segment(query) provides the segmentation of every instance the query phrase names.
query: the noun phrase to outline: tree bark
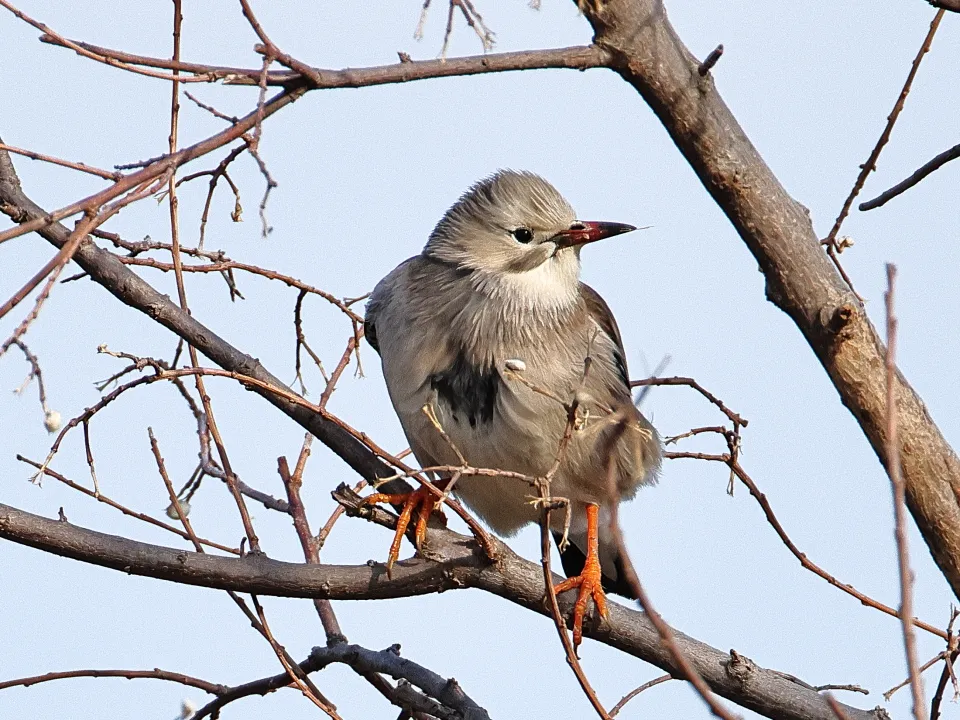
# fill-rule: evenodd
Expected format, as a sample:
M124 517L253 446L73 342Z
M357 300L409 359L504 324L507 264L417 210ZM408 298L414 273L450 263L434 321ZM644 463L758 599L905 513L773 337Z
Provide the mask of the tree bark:
M885 347L860 302L829 261L813 229L808 211L788 194L755 149L720 96L709 74L702 76L697 71L699 63L675 34L660 0L595 0L579 4L596 32L594 42L611 53L611 67L636 89L663 123L670 136L755 257L765 277L767 298L792 318L829 375L843 402L855 417L884 467L886 463ZM899 442L907 504L935 561L960 599L960 461L903 375L897 372L896 384Z

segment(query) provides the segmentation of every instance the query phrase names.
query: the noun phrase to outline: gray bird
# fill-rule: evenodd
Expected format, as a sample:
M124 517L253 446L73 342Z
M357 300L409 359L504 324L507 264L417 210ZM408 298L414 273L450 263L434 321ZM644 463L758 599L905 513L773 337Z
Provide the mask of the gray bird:
M552 185L533 173L504 170L475 184L448 210L433 231L421 254L405 261L378 283L366 308L365 335L381 357L386 386L412 450L422 467L462 465L457 450L471 467L505 470L542 478L561 459L551 484L551 495L570 500L569 545L559 548L567 580L556 591L580 587L574 618L575 642L580 643L583 612L589 597L605 615L603 588L630 597L608 519L615 504L633 497L640 485L655 483L661 460L661 443L655 430L633 405L622 340L613 314L597 292L579 280L582 245L636 229L626 224L578 221L572 207ZM462 474L453 492L497 533L508 537L539 518L532 488L520 479ZM406 501L406 522L417 509L424 522L433 506L422 489L410 497L375 495L371 501ZM576 424L564 453L558 453L568 421L568 403L577 400ZM565 513L554 511L552 532L560 545ZM390 551L395 560L402 529Z

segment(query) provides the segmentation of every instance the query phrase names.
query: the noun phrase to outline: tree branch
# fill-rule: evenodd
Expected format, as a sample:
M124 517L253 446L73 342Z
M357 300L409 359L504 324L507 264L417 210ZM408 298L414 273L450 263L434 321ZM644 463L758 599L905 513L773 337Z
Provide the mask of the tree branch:
M215 556L153 545L84 529L65 522L48 519L0 504L0 537L51 553L132 574L206 587L277 596L345 600L397 598L468 587L490 592L546 617L544 579L540 566L520 557L496 540L500 560L491 566L471 538L440 528L430 528L422 557L396 563L389 579L384 564L373 563L356 566L294 564L251 555L241 558ZM747 708L777 720L831 720L835 717L825 699L817 692L776 672L761 668L737 652L725 653L676 631L673 638L682 652L715 692ZM600 626L587 622L586 635L657 666L674 676L681 676L670 654L662 645L656 630L645 614L612 603L607 621ZM393 516L378 508L360 508L360 499L341 492L340 498L349 504L347 512L367 514L388 525ZM850 720L881 720L883 710L868 711L842 706ZM561 598L562 611L568 616L572 606L571 598Z
M429 704L430 711L439 713L446 711L441 717L468 720L489 720L488 713L465 694L453 678L447 679L416 663L400 657L399 645L380 651L373 651L360 646L342 642L328 647L315 647L307 659L297 665L304 674L315 673L333 663L342 663L348 665L361 675L386 674L400 680L408 682L423 691L424 695L414 691L408 696L413 706L420 706L430 697L441 705ZM225 690L192 717L197 720L210 716L216 717L219 710L231 702L254 695L263 695L290 685L290 677L286 672L256 680ZM404 702L396 698L391 698L395 702Z
M930 5L934 7L954 12L960 13L960 0L926 0Z
M885 191L875 198L860 204L858 210L867 211L880 207L890 200L916 185L929 175L947 163L960 157L960 143L939 154L919 168L907 178Z
M823 252L806 209L787 194L720 97L709 74L704 77L697 72L698 63L673 30L660 0L608 0L579 4L595 31L595 43L612 53L612 66L647 101L715 201L724 211L756 259L766 279L766 297L794 320L827 372L844 403L854 415L882 464L886 466L886 412L883 344L855 294L848 288ZM898 371L895 392L898 408L899 441L908 506L933 556L958 598L960 593L960 460L934 423L921 399Z
M571 46L573 47L486 54L453 58L402 62L394 64L361 68L325 69L304 66L304 73L286 70L266 72L265 84L269 86L283 86L306 79L312 89L356 88L387 84L394 84L434 78L537 69L570 69L583 70L605 66L609 59L606 51L595 46ZM42 42L72 49L70 43L94 55L132 65L180 71L223 81L230 85L258 85L263 74L261 68L242 68L192 63L132 54L79 41L69 41L50 34L40 36Z

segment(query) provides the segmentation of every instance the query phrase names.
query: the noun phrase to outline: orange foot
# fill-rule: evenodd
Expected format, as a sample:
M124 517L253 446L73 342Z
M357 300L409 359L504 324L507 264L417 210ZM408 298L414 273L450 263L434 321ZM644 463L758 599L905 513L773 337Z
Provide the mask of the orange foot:
M429 518L431 514L438 505L436 497L427 488L421 487L416 490L408 493L395 494L375 493L363 499L365 504L388 503L394 505L402 505L394 537L390 547L387 564L388 576L398 558L402 540L410 523L414 512L418 512L415 529L415 546L419 550L425 537Z
M606 599L601 583L602 574L598 551L598 517L599 507L594 504L588 504L586 509L587 515L587 553L583 570L579 576L569 578L553 587L556 595L574 588L580 588L573 610L573 643L575 649L582 643L582 626L588 600L592 598L598 613L603 619L607 617Z

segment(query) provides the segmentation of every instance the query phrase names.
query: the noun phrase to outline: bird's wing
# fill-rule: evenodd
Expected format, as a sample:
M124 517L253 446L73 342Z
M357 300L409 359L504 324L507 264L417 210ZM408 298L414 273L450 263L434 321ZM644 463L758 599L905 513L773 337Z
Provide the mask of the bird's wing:
M629 393L629 378L622 338L616 321L608 305L596 291L588 285L580 282L580 293L585 303L588 313L601 329L611 340L614 346L614 360L618 373Z
M370 344L381 355L381 345L377 330L377 323L381 315L391 317L391 309L395 309L398 303L404 303L404 296L403 289L406 283L406 279L411 269L420 261L422 256L415 256L404 261L386 276L379 281L370 295L365 308L364 335ZM391 327L395 322L386 321L384 338L389 339Z
M608 375L606 382L594 377L594 382L604 382L607 388L639 424L651 432L650 440L644 442L642 449L632 443L619 443L618 452L625 463L624 482L634 488L639 482L648 481L653 477L649 471L659 465L658 460L650 460L655 456L659 457L659 442L651 425L632 404L630 384L622 338L616 321L608 305L598 293L588 285L580 283L580 293L589 315L599 328L611 341L607 346L612 354L611 361L617 375ZM623 563L617 546L601 535L599 550L602 567L602 582L604 590L635 599L634 592L624 579ZM572 533L570 537L571 542L560 554L565 574L569 577L579 575L583 572L586 556L586 536ZM559 548L561 535L553 531L554 538ZM640 477L636 471L641 468L648 471ZM617 387L609 386L612 381Z

